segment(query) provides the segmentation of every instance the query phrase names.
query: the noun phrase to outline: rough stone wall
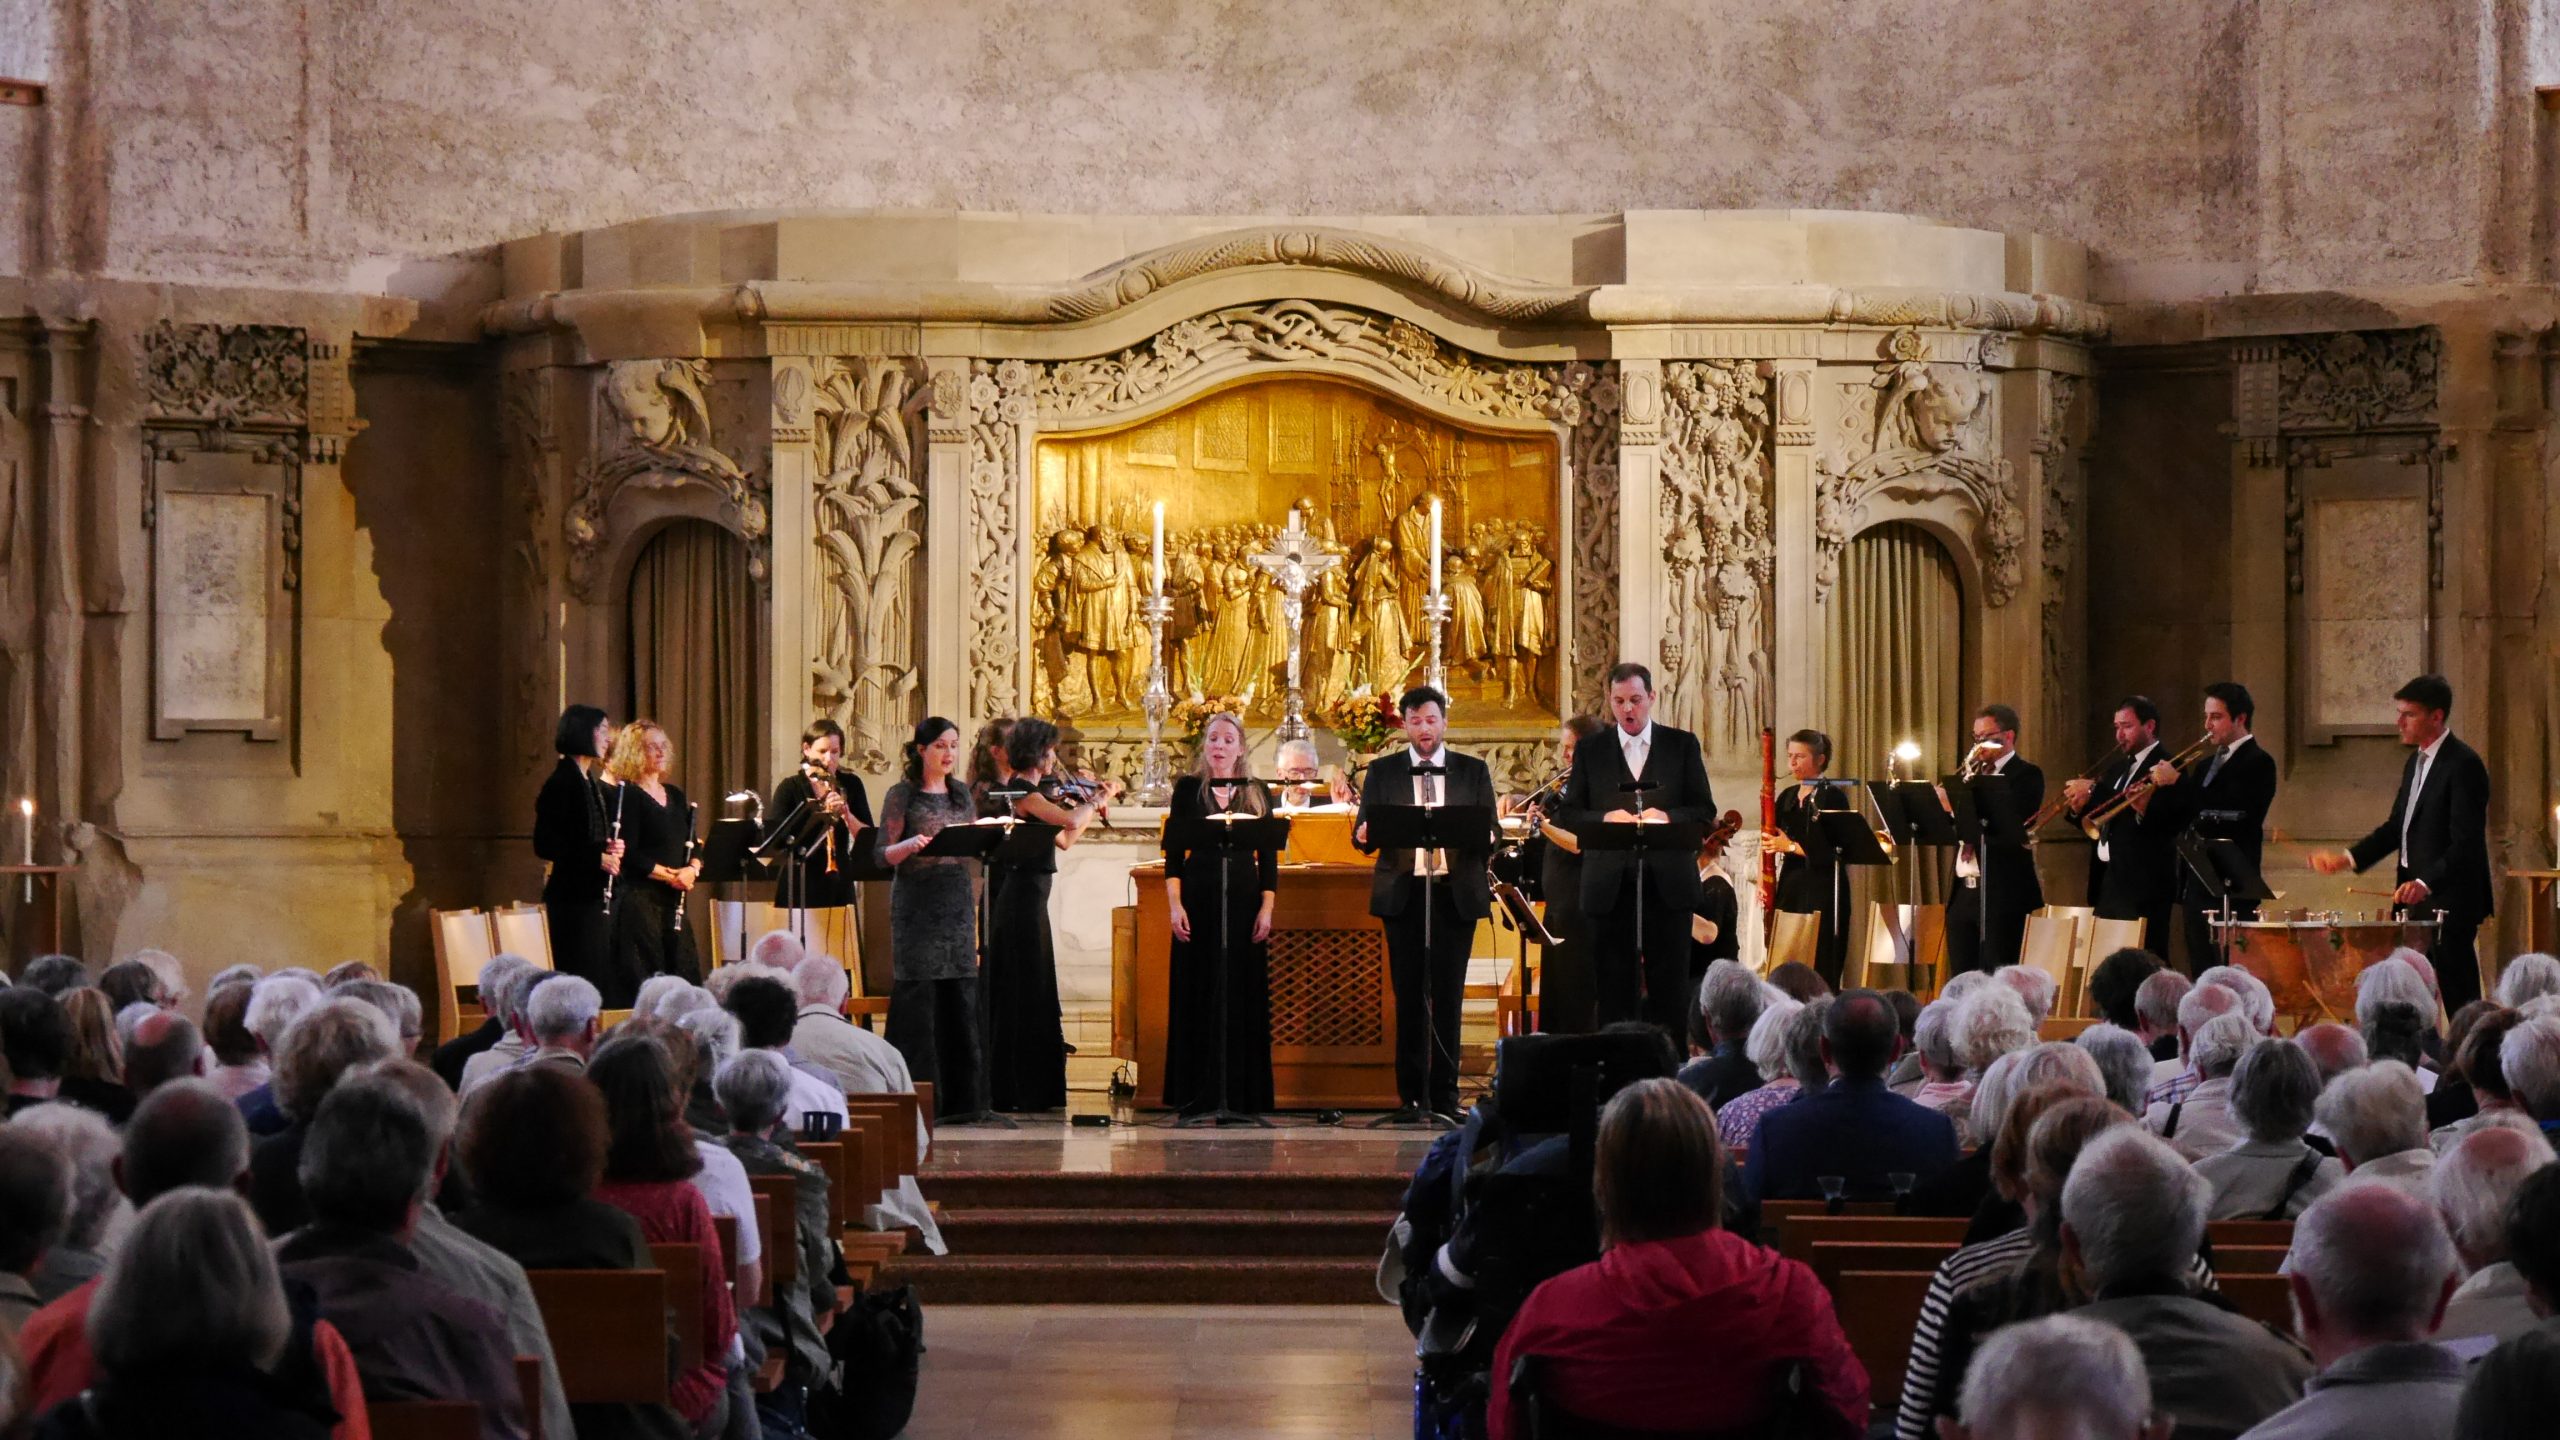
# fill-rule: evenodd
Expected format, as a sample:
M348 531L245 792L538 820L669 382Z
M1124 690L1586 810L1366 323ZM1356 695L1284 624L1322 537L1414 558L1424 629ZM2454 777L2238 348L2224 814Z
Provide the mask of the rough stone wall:
M22 265L165 279L441 294L485 284L485 273L443 261L524 234L729 206L934 207L1062 212L1511 213L1738 207L1872 208L2084 241L2098 250L2100 300L2471 279L2514 263L2514 181L2530 164L2534 56L2552 48L2543 0L2325 0L2317 5L2161 0L2055 7L2046 0L1523 0L1313 0L1284 7L1026 0L784 0L755 8L596 0L541 6L467 0L8 0L49 23L54 98L33 138L0 131L0 161L32 145L46 188Z

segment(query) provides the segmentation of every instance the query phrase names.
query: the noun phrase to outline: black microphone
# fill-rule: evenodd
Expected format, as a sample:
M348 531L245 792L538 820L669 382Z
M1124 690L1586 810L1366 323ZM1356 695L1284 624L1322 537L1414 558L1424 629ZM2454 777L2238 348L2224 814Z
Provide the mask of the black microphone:
M1619 785L1619 790L1623 793L1639 793L1661 788L1658 783L1642 780L1630 780Z
M1419 764L1411 767L1409 773L1415 776L1437 776L1446 774L1447 768L1445 764Z

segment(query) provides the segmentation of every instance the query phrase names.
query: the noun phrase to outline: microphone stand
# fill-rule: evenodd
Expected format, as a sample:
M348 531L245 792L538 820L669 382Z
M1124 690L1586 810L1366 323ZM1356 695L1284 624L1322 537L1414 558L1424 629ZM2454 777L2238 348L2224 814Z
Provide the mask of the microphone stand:
M1436 1000L1432 992L1431 971L1434 952L1434 882L1447 878L1429 863L1430 850L1421 851L1423 921L1422 990L1426 1030L1433 1050L1443 1049L1436 1023ZM1421 1127L1442 1130L1458 1129L1458 1119L1430 1109L1427 1098L1367 1122L1367 1129ZM1444 803L1447 768L1444 754L1437 753L1437 762L1410 766L1410 775L1439 781L1435 789L1442 799L1420 807L1426 810L1437 810ZM1424 1089L1429 1089L1430 1065L1427 1053L1424 1065ZM1446 1055L1454 1075L1458 1068L1458 1056Z
M1246 781L1205 781L1203 789L1225 788L1229 794L1217 813L1204 817L1228 832L1218 848L1219 922L1214 999L1217 1009L1217 1095L1215 1107L1207 1113L1178 1118L1175 1127L1243 1125L1272 1129L1271 1121L1260 1115L1235 1111L1231 1105L1229 998L1231 944L1230 915L1232 872L1232 824L1241 817L1233 809L1235 793Z

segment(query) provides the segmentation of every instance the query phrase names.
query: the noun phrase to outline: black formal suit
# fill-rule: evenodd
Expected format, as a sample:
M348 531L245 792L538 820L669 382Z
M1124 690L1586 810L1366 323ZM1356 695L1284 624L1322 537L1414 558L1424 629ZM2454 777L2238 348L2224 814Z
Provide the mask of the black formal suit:
M2127 808L2108 821L2102 833L2108 854L2098 870L2092 903L2099 918L2114 920L2138 920L2144 923L2144 948L2165 956L2170 944L2172 911L2178 888L2176 838L2181 825L2164 792L2157 792L2141 814ZM2142 753L2111 764L2093 789L2088 809L2095 810L2144 780L2151 767L2170 758L2166 748L2153 741Z
M1596 1029L1594 983L1587 927L1580 912L1581 856L1540 832L1524 848L1524 858L1533 860L1544 908L1541 922L1558 943L1544 948L1538 979L1538 1029L1543 1033L1588 1033Z
M1973 884L1959 878L1948 908L1947 937L1950 973L1997 968L2016 963L2021 953L2026 916L2043 904L2041 886L2029 844L1986 846L1978 857L1981 873ZM2011 797L2021 820L2043 804L2045 781L2041 769L2013 753L1995 773L2008 780Z
M1685 1040L1688 997L1689 921L1696 905L1699 884L1694 855L1663 851L1645 853L1591 848L1590 840L1609 811L1657 809L1674 823L1713 824L1714 802L1698 739L1688 731L1652 724L1642 775L1629 773L1625 732L1615 724L1582 742L1559 803L1560 823L1584 840L1582 907L1592 943L1597 991L1597 1020L1603 1025L1639 1017L1663 1027L1676 1043ZM1655 788L1631 793L1622 787L1637 779Z
M2484 763L2471 747L2447 733L2413 797L2410 786L2423 752L2413 752L2404 769L2389 818L2350 849L2358 872L2397 851L2396 884L2416 880L2428 886L2428 896L2420 905L2403 908L2420 915L2441 910L2442 924L2433 955L2443 1001L2449 1012L2480 996L2474 939L2479 925L2493 910L2493 884L2485 839L2490 779ZM2407 821L2406 847L2401 843L2404 817Z
M1396 1071L1400 1101L1454 1116L1458 1114L1457 1069L1465 971L1475 926L1490 912L1490 884L1484 857L1450 854L1446 877L1427 881L1415 874L1417 851L1380 848L1364 843L1359 847L1375 853L1370 913L1383 922L1396 1007ZM1383 755L1367 767L1354 834L1381 809L1417 804L1411 750ZM1446 769L1437 779L1439 804L1493 807L1495 792L1489 769L1480 758L1453 753L1445 745L1431 758Z
M1776 909L1796 914L1815 914L1821 916L1815 966L1826 982L1836 987L1841 983L1848 941L1848 899L1839 877L1835 846L1814 820L1817 812L1851 809L1846 787L1825 783L1815 785L1811 803L1803 801L1803 785L1797 781L1780 790L1775 799L1776 827L1805 853L1779 855L1775 892Z
M2263 866L2264 826L2278 787L2277 765L2271 754L2252 737L2237 743L2216 763L2211 756L2161 797L2172 806L2181 834L2191 831L2201 837L2233 841L2254 870ZM2220 960L2208 916L2218 908L2182 861L2178 870L2188 970L2192 974ZM2251 918L2258 913L2258 901L2233 901L2231 909L2235 918Z

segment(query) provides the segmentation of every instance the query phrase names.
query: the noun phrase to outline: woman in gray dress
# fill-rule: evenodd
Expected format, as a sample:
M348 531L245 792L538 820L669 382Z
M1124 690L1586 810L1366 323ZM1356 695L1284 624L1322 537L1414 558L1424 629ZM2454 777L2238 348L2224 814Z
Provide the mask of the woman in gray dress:
M944 826L972 823L976 811L968 788L954 773L962 747L955 723L936 715L921 722L904 748L904 778L886 793L880 817L882 859L896 869L889 902L894 980L885 1038L902 1053L915 1079L936 1085L936 1109L945 1116L971 1115L983 1110L977 992L978 974L974 914L977 861L918 854Z

